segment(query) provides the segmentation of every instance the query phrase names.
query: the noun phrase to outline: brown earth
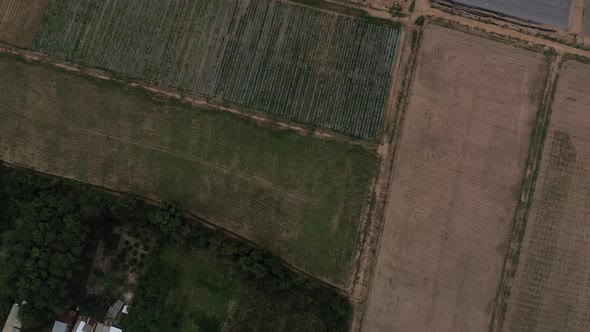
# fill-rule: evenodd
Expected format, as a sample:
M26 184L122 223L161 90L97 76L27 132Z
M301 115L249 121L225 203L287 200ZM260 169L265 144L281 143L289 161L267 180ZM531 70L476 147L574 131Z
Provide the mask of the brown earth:
M516 205L519 181L524 169L532 123L542 92L546 64L543 55L512 46L437 26L428 26L425 33L397 157L375 274L363 327L367 331L486 331L488 325L505 252L505 244Z
M586 221L590 211L590 124L590 65L569 60L564 64L558 84L534 198L522 246L519 266L508 304L504 330L509 331L590 331L590 321L588 310L590 303L590 261L587 255L590 250L590 224Z
M48 0L0 0L0 41L20 47L26 48L30 48L33 42L45 10L47 6Z

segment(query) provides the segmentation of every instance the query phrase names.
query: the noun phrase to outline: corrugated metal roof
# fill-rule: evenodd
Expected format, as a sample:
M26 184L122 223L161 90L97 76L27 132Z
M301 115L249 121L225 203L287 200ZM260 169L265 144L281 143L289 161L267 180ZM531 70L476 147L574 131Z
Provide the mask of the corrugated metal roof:
M83 332L84 330L85 325L86 327L86 322L82 321L79 321L79 324L77 328L74 332Z
M107 313L107 319L117 319L119 315L120 315L123 308L124 304L121 300L118 300L114 305L110 307Z
M510 16L519 18L538 23L551 25L563 28L569 28L573 6L573 0L454 0L455 2L499 13Z

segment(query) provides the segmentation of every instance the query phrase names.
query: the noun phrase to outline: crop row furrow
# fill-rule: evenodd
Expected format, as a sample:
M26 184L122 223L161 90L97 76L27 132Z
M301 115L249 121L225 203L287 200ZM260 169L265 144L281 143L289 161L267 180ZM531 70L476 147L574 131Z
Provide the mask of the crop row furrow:
M171 1L123 0L49 0L49 4L33 45L34 50L84 64L118 72L128 76L216 98L297 121L320 126L369 140L378 138L388 96L399 31L389 26L372 23L352 17L331 14L308 7L270 0ZM14 4L8 8L9 13L21 10Z

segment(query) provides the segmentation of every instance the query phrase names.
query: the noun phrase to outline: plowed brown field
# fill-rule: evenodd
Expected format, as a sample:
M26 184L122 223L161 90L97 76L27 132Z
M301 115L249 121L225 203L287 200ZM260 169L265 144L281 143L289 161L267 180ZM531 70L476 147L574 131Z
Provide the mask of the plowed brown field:
M32 44L40 24L47 5L48 0L0 0L0 41L17 46L25 48L29 48Z
M519 182L525 166L531 131L531 122L539 105L546 78L546 63L543 55L517 47L449 29L430 25L425 30L418 67L415 75L397 158L374 279L363 327L367 331L487 331L505 252L505 245L517 202Z
M520 262L508 307L504 331L590 331L590 261L588 257L590 250L590 224L587 219L590 214L590 65L569 61L564 64L558 84L534 198L522 247Z

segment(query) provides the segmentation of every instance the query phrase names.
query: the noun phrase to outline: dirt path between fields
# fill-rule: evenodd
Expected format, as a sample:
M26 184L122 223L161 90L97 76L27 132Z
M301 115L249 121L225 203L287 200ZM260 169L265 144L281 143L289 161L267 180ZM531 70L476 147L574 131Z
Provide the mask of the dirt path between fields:
M121 76L114 73L88 67L36 52L20 49L4 44L0 43L0 54L7 54L19 57L26 61L33 61L51 65L58 68L78 74L106 81L113 81L127 86L130 88L140 88L152 94L190 104L195 106L223 111L238 115L253 121L261 125L271 126L278 129L291 130L303 136L311 136L323 139L328 139L341 141L360 146L372 151L376 150L376 143L353 138L324 128L316 128L309 126L305 126L298 123L287 121L260 113L251 112L234 105L227 105L222 101L209 98L193 93L189 93L165 86L152 84L139 80L128 77Z
M457 15L453 15L434 8L430 7L428 0L416 0L416 3L414 13L410 15L409 19L411 23L420 16L432 16L440 18L476 29L481 29L488 32L506 36L512 38L514 38L534 44L541 44L553 48L560 53L570 53L586 57L590 57L590 51L583 50L546 39L529 35L516 31L508 29L495 25L473 20L468 18Z

